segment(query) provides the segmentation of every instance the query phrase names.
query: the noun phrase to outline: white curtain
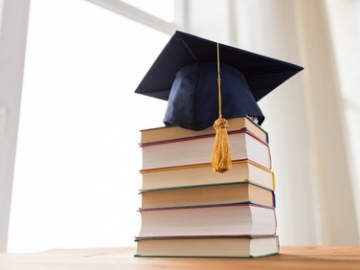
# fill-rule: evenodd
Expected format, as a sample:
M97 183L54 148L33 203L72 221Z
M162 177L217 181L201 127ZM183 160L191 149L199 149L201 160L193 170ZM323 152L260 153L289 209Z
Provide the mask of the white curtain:
M354 5L354 1L322 1L281 0L263 1L259 0L217 1L189 1L189 32L230 44L251 51L294 63L305 67L303 71L279 87L259 102L266 119L263 126L269 133L273 159L273 168L277 181L277 200L278 232L282 245L312 245L323 244L342 245L359 244L359 207L356 199L359 193L355 171L354 151L355 147L349 138L353 133L349 133L351 123L348 123L342 89L347 80L342 80L340 68L337 62L338 50L334 50L334 33L332 28L334 5ZM355 12L350 13L349 9L341 15L347 18L346 22L355 22ZM351 32L349 38L358 37L358 32ZM339 27L345 21L335 20ZM206 5L206 13L202 11ZM353 49L359 51L359 47Z

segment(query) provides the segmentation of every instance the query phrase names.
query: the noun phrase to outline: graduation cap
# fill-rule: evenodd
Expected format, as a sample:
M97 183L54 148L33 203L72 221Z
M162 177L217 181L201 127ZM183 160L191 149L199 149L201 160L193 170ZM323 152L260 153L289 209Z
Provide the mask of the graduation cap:
M286 62L257 54L195 36L184 32L176 31L149 70L134 92L168 101L168 106L163 121L167 125L177 125L187 129L200 130L213 125L216 119L222 120L213 126L218 130L226 130L227 124L225 119L247 115L257 117L259 126L265 118L256 102L262 98L285 81L303 69L302 67ZM221 135L221 141L226 141L227 137Z

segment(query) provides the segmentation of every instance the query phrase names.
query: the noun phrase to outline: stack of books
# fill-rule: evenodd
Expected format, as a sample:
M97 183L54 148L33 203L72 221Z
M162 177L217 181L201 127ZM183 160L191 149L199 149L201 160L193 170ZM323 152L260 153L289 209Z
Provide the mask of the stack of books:
M200 131L194 131L175 126L141 130L142 167L140 171L142 175L142 186L140 190L142 200L140 210L142 223L140 233L136 238L137 246L137 257L263 257L279 253L279 242L276 234L275 191L274 174L271 170L271 157L268 141L268 133L247 117L229 119L228 135L232 154L232 169L225 173L214 173L211 166L211 158L214 145L215 130L211 127Z

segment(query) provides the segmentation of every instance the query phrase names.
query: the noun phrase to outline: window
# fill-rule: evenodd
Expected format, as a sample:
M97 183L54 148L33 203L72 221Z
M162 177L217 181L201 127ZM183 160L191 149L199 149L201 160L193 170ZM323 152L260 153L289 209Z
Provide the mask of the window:
M140 228L140 217L136 211L140 204L137 192L141 181L139 172L141 154L138 146L140 129L161 125L166 102L160 101L134 94L135 88L168 40L169 36L83 0L32 0L31 5L27 49L13 192L8 249L9 252L22 252L61 248L134 245L133 241ZM172 13L167 5L162 11Z

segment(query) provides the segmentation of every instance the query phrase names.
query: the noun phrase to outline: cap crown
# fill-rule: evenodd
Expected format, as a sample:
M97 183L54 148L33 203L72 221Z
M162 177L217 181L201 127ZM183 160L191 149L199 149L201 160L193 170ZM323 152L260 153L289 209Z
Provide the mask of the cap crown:
M213 125L214 121L219 117L218 104L217 67L216 62L204 62L200 63L192 63L180 69L177 73L171 88L168 100L168 105L163 122L168 125L178 125L182 127L194 130L200 130ZM222 102L223 106L222 111L223 118L230 118L247 115L255 116L259 119L260 123L263 121L264 117L250 90L242 73L237 69L225 63L221 63L221 75L222 81L221 86Z

